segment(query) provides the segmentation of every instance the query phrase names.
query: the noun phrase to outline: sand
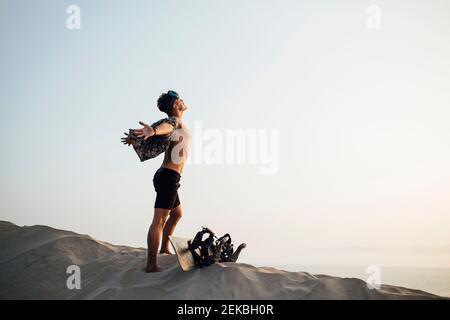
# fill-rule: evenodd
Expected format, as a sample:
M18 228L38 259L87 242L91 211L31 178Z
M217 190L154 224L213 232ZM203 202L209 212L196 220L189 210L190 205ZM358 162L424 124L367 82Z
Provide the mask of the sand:
M313 275L306 272L290 272L268 267L256 267L243 263L219 263L212 266L187 272L181 270L175 256L163 254L158 257L159 264L163 272L148 274L143 271L146 261L146 249L114 245L93 239L89 236L51 228L46 226L18 226L10 222L0 221L0 299L439 299L440 297L418 290L386 285L382 285L380 289L368 289L364 281L354 278L342 278L325 275ZM81 289L69 290L66 283L71 274L65 273L70 265L80 266Z

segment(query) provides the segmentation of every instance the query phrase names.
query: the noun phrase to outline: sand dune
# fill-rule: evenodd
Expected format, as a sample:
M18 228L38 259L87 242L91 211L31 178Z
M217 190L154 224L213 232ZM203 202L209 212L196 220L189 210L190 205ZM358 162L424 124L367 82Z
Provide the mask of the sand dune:
M146 260L146 249L118 246L96 240L88 236L42 226L20 227L8 222L0 222L0 299L435 299L440 297L422 291L384 285L378 290L369 290L364 281L353 278L341 278L324 275L312 275L306 272L289 272L267 267L259 268L243 263L221 263L205 268L184 272L179 268L175 255L160 255L159 262L164 271L159 273L148 274L143 271ZM80 266L81 274L81 289L68 290L66 283L67 279L70 275L66 273L67 267L74 264Z

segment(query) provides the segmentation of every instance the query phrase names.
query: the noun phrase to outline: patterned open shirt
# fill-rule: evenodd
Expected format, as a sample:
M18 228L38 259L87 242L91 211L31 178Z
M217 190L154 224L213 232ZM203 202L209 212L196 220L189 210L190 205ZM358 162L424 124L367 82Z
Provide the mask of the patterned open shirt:
M168 123L173 126L173 130L169 134L165 135L161 135L153 136L145 140L142 138L136 138L130 128L130 134L136 141L133 145L134 149L139 157L141 162L155 157L166 151L170 145L172 134L176 130L177 126L177 121L176 117L167 117L169 118L164 118L152 124L151 127L154 128L163 123Z

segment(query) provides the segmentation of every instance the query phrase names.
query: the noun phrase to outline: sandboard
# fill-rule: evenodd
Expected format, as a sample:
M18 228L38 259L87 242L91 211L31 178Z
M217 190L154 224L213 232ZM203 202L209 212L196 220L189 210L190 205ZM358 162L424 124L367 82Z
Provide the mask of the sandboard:
M188 243L189 239L179 237L169 236L169 239L176 254L181 268L184 271L189 271L198 268L195 262L194 257L192 253L188 247Z

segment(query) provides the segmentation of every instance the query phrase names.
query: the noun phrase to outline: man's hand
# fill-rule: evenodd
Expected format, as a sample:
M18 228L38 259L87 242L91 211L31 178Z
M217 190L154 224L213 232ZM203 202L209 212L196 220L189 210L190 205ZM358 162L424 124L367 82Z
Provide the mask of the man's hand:
M142 138L143 136L144 140L146 140L150 137L154 135L155 133L154 129L150 126L140 121L139 124L140 124L144 127L140 129L133 129L133 131L136 135L137 137Z
M126 137L121 138L121 142L126 145L129 145L133 143L133 141L129 134L125 132L124 133Z

